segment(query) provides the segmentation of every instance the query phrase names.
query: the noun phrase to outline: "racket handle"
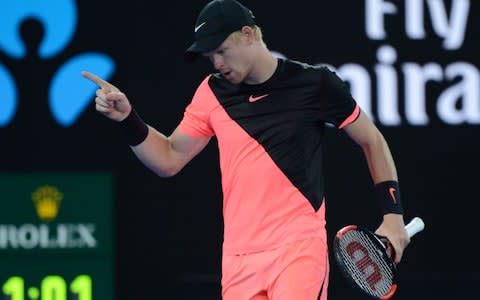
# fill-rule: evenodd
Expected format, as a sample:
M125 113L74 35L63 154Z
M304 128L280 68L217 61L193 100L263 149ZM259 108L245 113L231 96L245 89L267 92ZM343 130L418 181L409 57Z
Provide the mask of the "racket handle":
M405 228L409 237L413 237L416 234L423 230L425 226L423 220L419 217L414 217L405 227Z

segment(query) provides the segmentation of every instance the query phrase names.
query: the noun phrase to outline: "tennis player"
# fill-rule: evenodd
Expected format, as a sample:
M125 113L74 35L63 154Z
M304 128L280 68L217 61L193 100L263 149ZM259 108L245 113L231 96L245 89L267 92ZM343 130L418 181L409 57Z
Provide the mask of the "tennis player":
M223 197L224 236L222 260L222 296L224 300L327 300L329 266L326 234L324 173L322 169L322 147L326 122L344 131L362 148L377 193L384 220L376 232L389 238L396 253L396 263L400 262L403 252L409 241L405 228L396 168L386 141L374 124L370 121L352 97L346 84L333 72L325 67L317 67L304 63L274 57L264 43L261 30L250 10L235 0L215 0L206 4L199 14L194 27L194 43L185 51L185 59L192 60L202 57L210 60L215 70L198 85L191 102L186 108L181 122L171 135L166 136L144 122L121 91L111 84L88 72L82 75L100 85L95 101L97 111L118 122L124 133L130 146L140 161L160 176L174 176L206 146L212 137L217 138L220 157Z

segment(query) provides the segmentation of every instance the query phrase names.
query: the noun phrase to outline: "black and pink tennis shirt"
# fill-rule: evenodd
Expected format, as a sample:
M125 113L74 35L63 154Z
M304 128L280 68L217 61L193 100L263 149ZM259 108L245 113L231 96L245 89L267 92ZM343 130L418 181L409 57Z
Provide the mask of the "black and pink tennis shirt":
M224 229L223 255L247 254L272 249L287 243L312 237L325 237L324 177L322 162L322 146L326 123L341 128L355 121L360 113L360 109L351 95L347 85L334 72L323 66L314 66L286 59L279 59L278 67L270 79L259 85L234 85L218 74L208 75L198 87L191 102L187 107L179 127L180 132L192 137L217 137L222 181Z

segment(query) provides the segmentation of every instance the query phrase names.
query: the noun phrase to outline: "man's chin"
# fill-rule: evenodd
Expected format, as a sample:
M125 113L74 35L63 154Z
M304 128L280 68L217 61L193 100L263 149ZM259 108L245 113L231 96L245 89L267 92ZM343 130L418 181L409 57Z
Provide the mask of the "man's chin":
M233 76L233 74L230 74L222 76L231 83L236 85L240 84L243 80L244 79L238 76Z

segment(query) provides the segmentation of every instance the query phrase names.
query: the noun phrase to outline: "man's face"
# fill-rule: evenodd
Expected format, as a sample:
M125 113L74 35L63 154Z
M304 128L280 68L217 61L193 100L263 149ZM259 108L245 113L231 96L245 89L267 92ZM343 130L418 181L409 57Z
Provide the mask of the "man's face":
M243 33L235 33L234 35L230 35L218 48L210 52L202 54L203 56L208 57L216 70L220 72L227 80L234 84L238 84L245 80L245 79L249 74L251 70L251 52L247 38Z

